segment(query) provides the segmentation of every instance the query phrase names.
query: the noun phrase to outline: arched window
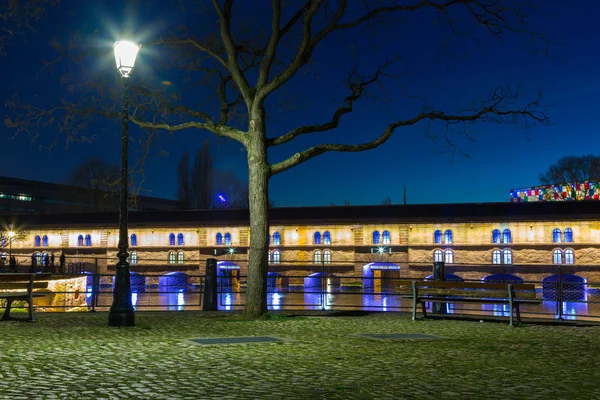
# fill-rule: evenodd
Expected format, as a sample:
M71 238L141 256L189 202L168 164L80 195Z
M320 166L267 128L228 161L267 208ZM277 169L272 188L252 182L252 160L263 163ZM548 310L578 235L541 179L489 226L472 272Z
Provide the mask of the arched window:
M331 245L331 235L329 231L325 231L323 234L323 244L326 245Z
M446 230L444 234L444 240L445 244L452 244L453 242L453 235L451 230Z
M321 236L320 232L315 232L314 235L314 244L321 244Z
M390 232L386 230L382 232L382 242L385 246L385 244L390 244L391 242Z
M573 233L571 228L566 228L564 231L564 242L567 243L572 243L573 241Z
M184 262L184 253L183 251L179 251L177 254L177 263L179 264L183 264Z
M41 264L41 254L39 252L35 252L37 253L34 253L34 263L36 266L40 266Z
M85 237L85 244L88 248L89 247L92 245L91 241L91 237L88 233Z
M442 250L438 250L440 249L436 250L435 250L433 254L434 262L442 262L443 260L443 254ZM441 237L441 232L440 234L440 239Z
M34 241L34 246L36 247L40 247L41 240L39 235L36 235Z
M41 256L41 265L44 266L48 264L49 264L48 254L47 252L43 252Z
M223 243L223 237L221 233L217 233L216 236L216 245L222 245Z
M567 264L574 264L574 251L571 249L566 249L564 253L564 263ZM565 236L566 234L566 229L565 231Z
M280 237L280 233L278 232L274 232L273 235L273 245L278 246L280 245L280 241L281 241Z
M280 262L280 251L278 250L274 250L273 253L273 264L279 264Z
M170 246L174 246L175 244L175 236L172 232L169 236L169 244Z
M230 246L231 244L231 234L227 232L226 232L224 236L225 241L225 245L226 245Z
M372 232L372 243L375 244L380 244L380 232L376 230Z
M556 264L562 264L562 251L559 249L555 249L553 252L553 263Z
M553 242L556 243L561 243L561 230L558 228L557 228L553 230Z
M45 234L42 238L42 243L43 247L48 247L48 236L46 235Z
M331 251L329 250L325 250L323 253L323 260L324 264L331 264Z
M454 263L453 251L451 249L447 249L445 250L444 251L444 263L447 264Z
M6 252L2 252L0 256L1 256L0 261L3 265L6 264L7 258L7 254Z
M502 252L503 260L503 264L512 264L512 251L509 249L503 249Z
M442 242L442 232L440 230L436 230L434 233L434 244L441 244Z
M500 243L501 239L501 235L500 230L496 229L495 228L492 232L492 243Z
M313 257L314 263L321 263L321 252L320 250L316 250Z
M130 257L130 264L132 265L137 264L137 254L134 250L134 252L131 252Z
M509 229L505 229L503 232L502 238L502 242L505 243L511 243L512 241L511 235L511 231Z
M492 264L501 264L502 260L501 259L501 251L497 249L496 249L492 251ZM499 230L498 233L499 235Z
M180 232L177 236L177 240L178 246L184 246L184 235L181 233Z
M83 246L84 244L84 239L83 235L79 235L78 238L78 246Z
M174 251L170 251L168 255L168 263L171 264L175 264L176 257L176 253Z
M271 251L268 251L268 263L271 263Z
M132 234L130 238L131 245L132 247L137 246L137 238L136 234ZM132 259L133 261L133 258Z

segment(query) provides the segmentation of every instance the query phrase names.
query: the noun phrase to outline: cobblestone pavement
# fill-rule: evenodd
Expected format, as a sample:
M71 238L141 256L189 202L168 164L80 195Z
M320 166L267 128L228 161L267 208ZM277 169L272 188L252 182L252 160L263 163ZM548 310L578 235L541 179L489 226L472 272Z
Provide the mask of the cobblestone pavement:
M376 314L358 317L303 317L253 321L245 321L233 314L209 315L194 312L140 313L135 328L108 328L106 313L39 314L37 323L0 322L0 399L267 399L589 399L600 398L600 327L585 328L530 325L513 330L507 324L440 320L412 321L404 315ZM269 336L285 339L282 343L202 346L190 342L192 338L234 336ZM445 337L441 340L379 341L357 336L363 333L421 333Z

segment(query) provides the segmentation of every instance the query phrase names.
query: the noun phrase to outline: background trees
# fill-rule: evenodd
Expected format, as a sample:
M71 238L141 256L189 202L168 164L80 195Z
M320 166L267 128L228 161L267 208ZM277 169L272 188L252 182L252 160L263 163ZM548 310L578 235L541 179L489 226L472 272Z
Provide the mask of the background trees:
M597 182L600 181L600 157L592 155L586 155L582 156L568 156L560 158L557 162L549 166L548 170L539 175L539 179L542 184L551 186L547 193L553 199L566 200L562 195L562 190L555 196L555 185L567 186L570 193L570 199L582 200L590 195L590 190L594 188L583 183L587 181L591 181L595 183L596 190L598 190Z
M183 153L178 166L178 199L181 203L183 208L190 209L231 208L248 208L248 185L237 176L233 171L216 169L213 164L209 143L205 141L204 145L196 153L190 169L190 162L187 150Z

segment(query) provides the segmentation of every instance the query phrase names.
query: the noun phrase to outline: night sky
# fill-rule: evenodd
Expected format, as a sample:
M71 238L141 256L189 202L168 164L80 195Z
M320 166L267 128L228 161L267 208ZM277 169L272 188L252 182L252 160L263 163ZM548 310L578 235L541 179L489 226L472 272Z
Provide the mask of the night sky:
M320 156L271 179L270 196L277 206L342 205L348 199L352 205L379 204L388 196L396 203L401 203L405 184L408 203L507 202L509 189L537 185L539 174L560 157L593 153L600 147L597 118L600 62L600 35L596 27L600 2L585 0L543 0L544 15L533 18L531 23L554 43L549 46L550 57L532 53L523 36L510 35L501 43L488 36L484 46L462 39L454 44L460 57L449 63L446 58L436 61L431 44L436 38L430 14L414 13L401 27L391 26L382 47L395 46L406 61L407 74L400 79L411 93L426 93L433 104L451 109L468 105L473 100L489 94L496 86L506 84L522 85L522 92L529 97L543 89L543 104L550 106L551 127L538 126L528 130L510 125L478 124L473 131L476 141L469 144L462 140L471 158L444 152L445 147L427 138L427 123L398 129L392 138L380 148L361 153L331 153ZM28 37L28 42L14 41L0 60L3 72L0 93L5 99L17 92L21 99L43 106L53 104L64 90L59 81L65 70L76 66L61 65L51 72L42 69L42 60L51 59L54 53L47 44L53 35L64 41L76 33L91 36L94 31L107 46L105 59L85 64L99 74L114 74L114 83L118 83L110 44L116 39L116 28L126 21L135 21L135 27L149 41L166 33L181 21L166 1L140 2L96 1L62 1L59 10L49 10L36 35ZM62 182L74 166L89 157L98 155L116 163L119 158L119 125L108 123L99 127L95 143L71 143L67 149L62 141L49 153L23 135L10 140L13 132L2 125L2 175L51 182ZM326 122L347 92L340 91L339 46L326 44L314 56L315 62L309 73L291 82L276 100L295 107L271 113L268 132L281 134L298 125ZM211 138L217 167L234 169L241 177L247 176L246 153L240 144L213 137L210 133L189 130L157 138L157 149L147 159L142 194L175 199L177 162L184 149L195 150L207 137ZM357 103L353 115L347 115L334 133L317 134L270 151L269 156L272 163L319 142L357 143L375 138L393 118L382 104ZM134 74L172 81L175 91L179 82L163 70L156 69L160 49L141 49ZM409 119L421 104L404 97L398 87L391 85L388 89L395 101L389 106L394 115ZM46 129L40 141L51 141L55 132ZM442 133L443 125L432 125L429 134ZM368 68L370 58L363 58L359 65Z

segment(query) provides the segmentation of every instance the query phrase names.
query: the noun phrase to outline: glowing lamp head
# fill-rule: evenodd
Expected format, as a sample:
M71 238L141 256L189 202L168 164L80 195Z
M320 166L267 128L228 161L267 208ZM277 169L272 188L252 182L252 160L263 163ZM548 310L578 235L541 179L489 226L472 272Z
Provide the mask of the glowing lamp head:
M219 200L222 202L226 202L226 200L224 196L222 195L218 195Z
M383 247L379 247L378 249L378 253L381 254L383 254L385 250L385 248Z
M15 232L13 231L9 231L8 233L8 237L11 238L13 238L15 236Z
M140 48L140 45L134 43L129 41L117 41L113 46L117 68L121 75L126 78L129 77L134 66L135 61Z

